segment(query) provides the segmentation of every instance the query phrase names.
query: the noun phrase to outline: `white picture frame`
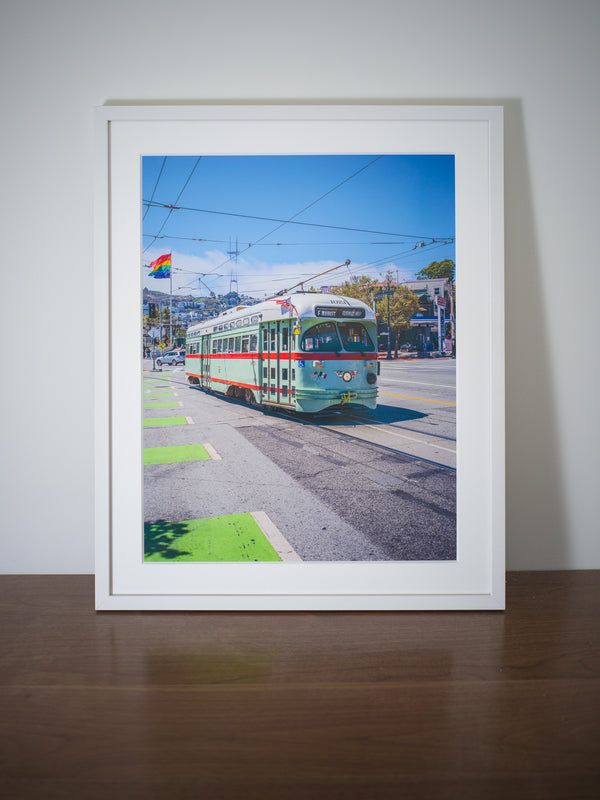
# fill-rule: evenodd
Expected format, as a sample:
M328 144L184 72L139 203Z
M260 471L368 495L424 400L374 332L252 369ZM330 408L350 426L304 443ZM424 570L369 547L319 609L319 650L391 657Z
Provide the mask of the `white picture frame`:
M395 610L504 609L505 592L504 263L503 224L503 112L502 107L373 105L353 106L249 106L201 105L193 106L106 106L95 109L94 269L95 273L95 538L96 606L97 610ZM133 364L140 364L141 156L149 154L198 154L451 153L455 155L457 268L460 272L460 353L457 362L457 560L450 562L359 562L150 564L143 561L142 534L141 379Z

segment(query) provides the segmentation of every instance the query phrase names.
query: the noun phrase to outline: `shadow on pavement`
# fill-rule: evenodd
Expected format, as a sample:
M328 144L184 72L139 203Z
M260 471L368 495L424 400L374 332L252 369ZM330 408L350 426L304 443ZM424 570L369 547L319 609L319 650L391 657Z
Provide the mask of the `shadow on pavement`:
M357 417L371 424L390 424L395 422L421 419L429 416L424 413L396 406L379 404L375 410L371 411L356 409L349 409L348 411L324 412L305 419L318 425L319 424L328 425L334 423L338 426L355 425Z
M172 560L181 556L190 555L189 552L179 550L172 546L177 538L187 533L188 529L186 524L182 522L178 523L167 522L166 520L159 520L144 524L144 557L158 556L162 559Z

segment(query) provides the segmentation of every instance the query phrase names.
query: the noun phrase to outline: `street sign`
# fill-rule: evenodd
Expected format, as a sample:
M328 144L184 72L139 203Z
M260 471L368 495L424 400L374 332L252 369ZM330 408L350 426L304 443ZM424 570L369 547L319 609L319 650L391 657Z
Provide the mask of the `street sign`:
M442 297L438 297L437 300L437 304L439 308L445 309L447 306L447 301L446 299Z

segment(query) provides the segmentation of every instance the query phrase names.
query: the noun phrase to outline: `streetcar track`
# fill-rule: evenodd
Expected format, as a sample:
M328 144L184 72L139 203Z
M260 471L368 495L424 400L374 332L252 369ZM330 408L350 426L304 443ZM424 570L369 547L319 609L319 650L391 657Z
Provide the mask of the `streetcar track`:
M380 427L388 426L390 428L404 430L417 434L433 437L449 441L456 442L456 438L446 436L426 431L422 431L409 428L391 423L382 422L378 423ZM363 425L369 424L373 427L377 427L377 424L374 420L372 423L368 423L359 417L348 415L347 419L352 419Z
M293 419L304 425L312 425L316 424L321 428L345 437L397 455L437 467L456 473L456 468L422 456L418 456L388 445L380 444L340 429L334 425L319 425L318 420L308 420L296 415L291 415L288 411L270 407L269 412L285 419ZM394 426L384 423L374 425L353 416L348 416L344 418L355 420L362 426L367 426L380 431L387 425L391 430ZM402 428L411 432L451 441L457 441L449 437L445 437L441 435L427 432L418 432L408 428ZM429 443L415 439L410 439L418 444L431 447L436 446ZM236 405L245 405L240 401L234 398L219 398L231 401ZM168 379L188 387L187 380L178 381L174 378ZM456 451L445 448L440 445L438 449L453 453ZM401 436L403 434L395 434ZM403 437L408 439L411 437Z
M334 426L324 425L318 426L323 429L354 440L374 447L389 452L444 469L456 473L456 468L426 458L421 456L417 456L396 448L368 440L356 435L340 429ZM302 424L308 425L312 423L299 419L298 421Z
M385 431L389 435L394 435L428 447L436 447L440 450L455 454L457 450L444 447L442 445L426 442L419 438L411 437L400 433L396 433L390 429L394 426L389 425L390 430ZM381 431L381 426L372 425L365 423L361 423L366 427L376 430Z

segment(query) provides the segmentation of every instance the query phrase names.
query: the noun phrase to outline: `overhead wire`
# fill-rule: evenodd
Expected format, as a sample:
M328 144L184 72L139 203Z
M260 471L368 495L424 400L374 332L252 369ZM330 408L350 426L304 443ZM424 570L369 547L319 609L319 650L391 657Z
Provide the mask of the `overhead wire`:
M151 203L154 198L163 170L168 156L164 156L162 164L152 193L151 199ZM150 204L149 204L144 214L143 219L145 219L148 213L150 208Z
M320 223L312 223L295 220L294 217L306 210L319 201L317 200L312 204L289 219L283 219L229 212L172 205L160 203L149 203L153 207L169 208L169 209L236 217L244 219L283 223L276 230L283 225L288 224L309 227L315 227L336 230L348 231L380 235L395 236L421 240L435 238L450 238L448 237L432 237L429 235L420 235L368 229L364 229L355 227L339 226ZM143 201L143 204L148 204L148 201ZM334 187L328 194L338 187ZM272 231L267 235L271 235ZM323 199L324 196L318 199Z
M408 242L388 241L340 242L335 241L333 242L259 242L251 243L251 247L281 247L292 246L296 247L303 246L362 246L389 245L408 244ZM203 237L188 237L165 234L161 236L150 234L143 234L144 237L150 237L156 239L172 239L198 242L221 243L226 244L228 240L201 238Z
M152 238L152 242L143 251L148 249L159 239L168 238L183 240L216 243L224 243L224 240L205 239L200 237L182 237L166 234L161 236L163 229L175 210L180 210L236 217L261 221L270 221L279 223L276 227L246 247L241 253L236 253L236 257L255 246L349 246L392 244L401 242L364 242L342 243L337 242L305 243L267 242L262 241L287 224L390 236L421 240L430 239L420 247L415 246L406 251L402 251L358 267L364 271L370 271L389 262L395 258L408 257L422 251L424 247L431 249L434 244L438 247L454 242L454 237L435 237L393 232L379 231L368 229L303 222L295 219L300 215L361 173L384 156L380 155L373 159L292 216L287 219L282 219L179 206L177 204L190 181L202 157L198 157L181 191L173 204L155 203L154 197L167 157L163 161L152 196L149 201L143 201L147 206L145 217L150 207L168 208L169 212L157 234L143 234ZM179 270L188 274L219 277L215 271L233 260L233 255L208 272L197 273L193 271ZM192 283L178 288L192 288ZM353 276L347 264L351 279Z
M173 205L169 207L169 212L157 234L153 241L148 244L146 248L144 248L144 252L152 246L159 237L176 207L176 203L178 202L190 181L202 157L203 156L199 156L196 161L185 183ZM162 165L166 162L167 156ZM162 175L162 168L161 173Z
M255 244L259 243L270 236L285 225L294 221L296 217L303 213L344 185L378 161L384 156L380 155L373 159L339 183L323 194L315 200L287 219L280 222L275 228L256 240ZM233 260L233 256L216 266L215 271ZM239 253L236 252L236 257L250 249L250 245Z

